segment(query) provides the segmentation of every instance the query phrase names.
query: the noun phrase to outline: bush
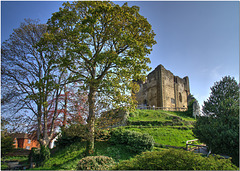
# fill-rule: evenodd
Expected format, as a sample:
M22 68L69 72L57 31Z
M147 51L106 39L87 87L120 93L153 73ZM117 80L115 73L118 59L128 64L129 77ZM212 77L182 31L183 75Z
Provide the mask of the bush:
M224 120L211 116L208 117L199 117L196 122L194 127L193 132L199 140L200 138L201 142L204 142L210 148L213 153L220 154L225 154L231 156L232 158L233 163L239 166L239 121L238 117L230 117L230 116L226 119ZM209 137L213 137L214 138L209 138Z
M129 160L122 161L117 165L114 166L110 169L117 170L233 170L237 169L237 167L233 165L229 159L218 159L218 157L217 156L213 157L213 156L207 158L194 153L182 150L171 149L171 150L158 151L152 152L145 152L140 155L138 155L133 158Z
M34 146L31 150L31 151L28 157L30 164L31 162L35 162L39 161L40 153L40 149L35 148Z
M110 131L107 129L97 129L96 127L95 132L95 137L94 137L96 141L107 141L110 137Z
M133 131L128 130L116 129L111 132L111 137L109 140L110 143L115 144L122 144L126 145L127 148L133 152L140 153L147 150L151 151L152 150L154 145L154 141L153 137L148 134L145 134Z
M87 134L87 129L86 125L78 124L72 124L70 127L66 128L61 127L61 134L57 140L56 142L56 146L61 148L67 146L68 146L75 143L76 142L80 142L84 140L86 140ZM106 129L97 129L96 127L95 132L95 137L94 137L96 141L105 141L109 139L110 137L110 131Z
M56 146L59 147L63 147L68 146L76 142L82 141L82 138L83 140L85 136L86 138L86 131L87 129L85 125L79 124L72 124L70 127L66 128L62 127L61 130L61 134L57 140L56 142Z
M114 161L112 158L105 156L87 156L89 157L82 158L79 162L77 166L77 170L106 170L110 169L115 162Z
M8 153L13 151L14 149L14 145L13 147L14 141L13 143L13 138L7 134L3 133L2 132L1 141L1 155L4 156Z
M34 148L32 148L30 153L29 156L29 162L34 162L38 165L36 166L42 166L50 157L50 151L48 147L43 146L42 145L40 149Z
M129 117L138 117L139 116L139 112L137 111L133 111L135 112L130 112L129 115Z

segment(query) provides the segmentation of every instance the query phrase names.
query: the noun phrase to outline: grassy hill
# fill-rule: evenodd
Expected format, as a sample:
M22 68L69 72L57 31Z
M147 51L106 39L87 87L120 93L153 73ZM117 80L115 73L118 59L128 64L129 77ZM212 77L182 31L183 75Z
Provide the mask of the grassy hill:
M185 113L187 112L175 112L171 111L153 110L136 110L136 112L132 113L130 113L129 122L130 125L123 128L139 132L146 133L150 134L154 139L156 143L163 145L169 145L174 146L183 147L186 145L186 141L189 140L195 139L195 138L192 132L193 124L196 120L192 117L190 117Z
M58 148L56 152L52 152L51 157L44 165L43 167L34 168L33 170L76 170L77 165L80 159L84 158L84 154L86 149L86 142L77 142L75 143L70 145L65 148L59 149ZM96 156L102 156L100 155L112 157L116 162L118 162L122 160L127 160L137 155L133 153L128 150L122 145L114 145L114 146L107 142L103 142L99 141L101 142L95 142L95 151L93 155Z
M121 127L124 129L133 130L138 132L147 133L152 135L156 143L163 145L162 147L165 145L169 145L181 147L184 147L187 140L195 139L192 132L191 128L193 127L192 125L195 119L187 116L185 112L173 112L158 110L137 110L133 113L130 113L128 120L128 126ZM51 154L51 158L45 163L43 167L34 168L37 170L57 170L61 169L68 170L75 170L80 159L83 158L85 149L85 142L77 142L61 149L55 149L56 151ZM101 142L95 142L95 151L94 155L98 156L101 155L112 157L116 162L129 159L138 154L128 151L124 145L112 145L106 141ZM156 147L155 146L154 151L162 151L167 149L163 148Z

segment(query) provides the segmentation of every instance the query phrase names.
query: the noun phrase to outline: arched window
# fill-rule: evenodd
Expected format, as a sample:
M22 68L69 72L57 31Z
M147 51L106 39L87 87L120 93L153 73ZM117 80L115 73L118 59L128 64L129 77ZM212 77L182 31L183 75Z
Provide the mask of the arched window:
M182 102L182 96L180 92L179 95L179 101Z

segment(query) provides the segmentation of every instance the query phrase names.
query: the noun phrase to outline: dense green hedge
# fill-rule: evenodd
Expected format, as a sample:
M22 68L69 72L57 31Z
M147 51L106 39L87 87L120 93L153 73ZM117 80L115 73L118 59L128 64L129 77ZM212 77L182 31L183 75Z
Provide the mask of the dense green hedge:
M145 134L133 131L120 129L116 129L111 132L111 137L109 140L110 143L115 144L122 144L126 145L127 148L132 151L138 153L149 150L150 151L152 150L154 145L154 141L153 137L148 134Z
M238 168L230 162L232 161L228 159L218 159L218 157L217 156L213 157L213 156L206 158L208 157L203 157L198 154L182 150L171 149L171 150L160 151L150 152L145 152L140 155L138 155L133 158L129 160L122 161L117 165L116 165L111 169L116 170L235 170Z
M79 162L77 168L77 170L106 170L110 169L111 166L115 163L113 159L111 157L103 156L87 156L89 157L82 158Z

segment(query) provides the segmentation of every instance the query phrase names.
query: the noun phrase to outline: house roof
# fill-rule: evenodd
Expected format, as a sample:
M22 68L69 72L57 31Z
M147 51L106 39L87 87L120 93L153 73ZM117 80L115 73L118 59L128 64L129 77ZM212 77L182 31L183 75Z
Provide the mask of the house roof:
M28 139L29 138L28 134L24 133L15 133L11 136L13 136L13 138L21 138Z

